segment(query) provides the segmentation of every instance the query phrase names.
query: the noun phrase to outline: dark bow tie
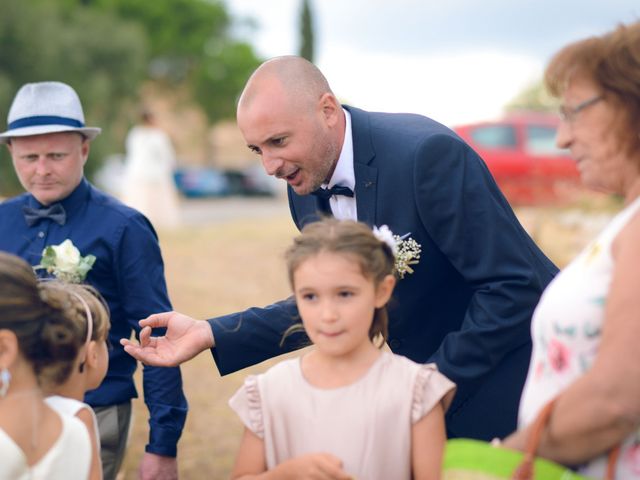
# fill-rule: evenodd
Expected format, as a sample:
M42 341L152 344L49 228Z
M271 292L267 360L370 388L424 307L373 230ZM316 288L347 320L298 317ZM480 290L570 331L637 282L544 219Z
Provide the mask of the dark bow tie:
M63 206L59 203L48 207L42 208L34 208L24 205L22 208L23 213L28 226L32 226L41 220L47 218L54 221L60 225L64 225L66 221L66 213Z
M327 200L332 196L337 195L341 195L349 197L354 197L354 192L348 187L338 185L334 185L333 187L327 189L325 188L319 188L311 193L314 195L322 199Z

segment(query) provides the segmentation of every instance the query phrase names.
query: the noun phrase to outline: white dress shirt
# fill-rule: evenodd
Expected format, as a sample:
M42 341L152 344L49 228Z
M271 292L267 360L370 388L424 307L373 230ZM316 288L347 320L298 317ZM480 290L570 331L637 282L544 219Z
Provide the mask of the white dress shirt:
M330 188L336 185L348 187L354 191L354 197L349 197L342 195L335 195L331 197L329 202L331 210L335 218L357 220L357 212L355 192L355 176L353 162L353 148L352 133L350 113L343 109L346 118L344 140L341 152L333 174L328 184L323 184L322 188Z

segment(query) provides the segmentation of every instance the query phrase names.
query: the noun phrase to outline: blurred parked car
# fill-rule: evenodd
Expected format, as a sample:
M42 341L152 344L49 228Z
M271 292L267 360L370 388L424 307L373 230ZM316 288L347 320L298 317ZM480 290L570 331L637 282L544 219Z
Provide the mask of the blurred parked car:
M175 170L174 177L178 190L187 198L237 195L244 196L273 196L275 192L269 183L261 182L256 176L253 168L248 168L243 170L235 169L218 169L211 167L185 167Z
M555 145L555 138L559 120L555 115L539 113L519 113L510 115L502 120L464 125L453 128L484 160L506 198L513 204L536 204L567 200L579 189L579 174L576 164L565 150L558 149Z

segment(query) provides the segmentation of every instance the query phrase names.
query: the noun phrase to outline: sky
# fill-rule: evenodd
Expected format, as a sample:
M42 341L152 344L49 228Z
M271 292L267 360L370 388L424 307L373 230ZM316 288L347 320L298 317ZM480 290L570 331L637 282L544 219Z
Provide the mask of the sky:
M526 87L541 79L544 67L555 52L569 42L609 31L621 22L627 23L640 20L640 0L311 0L316 38L316 64L326 76L334 92L342 102L372 111L411 112L426 115L450 126L500 117L505 105ZM263 58L297 53L299 46L299 13L301 0L224 0L232 14L239 19L253 18L255 29L242 20L236 24L236 35L249 41Z

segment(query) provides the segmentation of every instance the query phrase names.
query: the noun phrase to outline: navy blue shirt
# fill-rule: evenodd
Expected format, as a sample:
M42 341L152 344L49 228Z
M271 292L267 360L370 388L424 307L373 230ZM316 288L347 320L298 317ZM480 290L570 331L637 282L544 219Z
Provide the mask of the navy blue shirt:
M156 233L150 223L142 214L100 191L83 179L73 192L61 202L67 214L66 224L61 225L49 219L43 219L31 226L27 226L21 206L43 207L34 197L27 193L0 203L0 250L20 256L32 265L39 265L44 247L61 243L66 239L70 239L83 256L93 254L96 260L86 279L86 283L91 284L104 296L110 308L111 324L109 339L112 346L107 375L100 387L87 393L86 402L93 406L115 405L137 397L133 376L137 365L136 360L125 352L119 342L120 338L130 338L132 331L139 333L138 321L153 313L171 310L164 275L164 267ZM187 414L187 403L182 390L182 380L179 368L162 368L145 366L143 372L144 399L150 414L150 440L145 451L161 455L174 456Z

